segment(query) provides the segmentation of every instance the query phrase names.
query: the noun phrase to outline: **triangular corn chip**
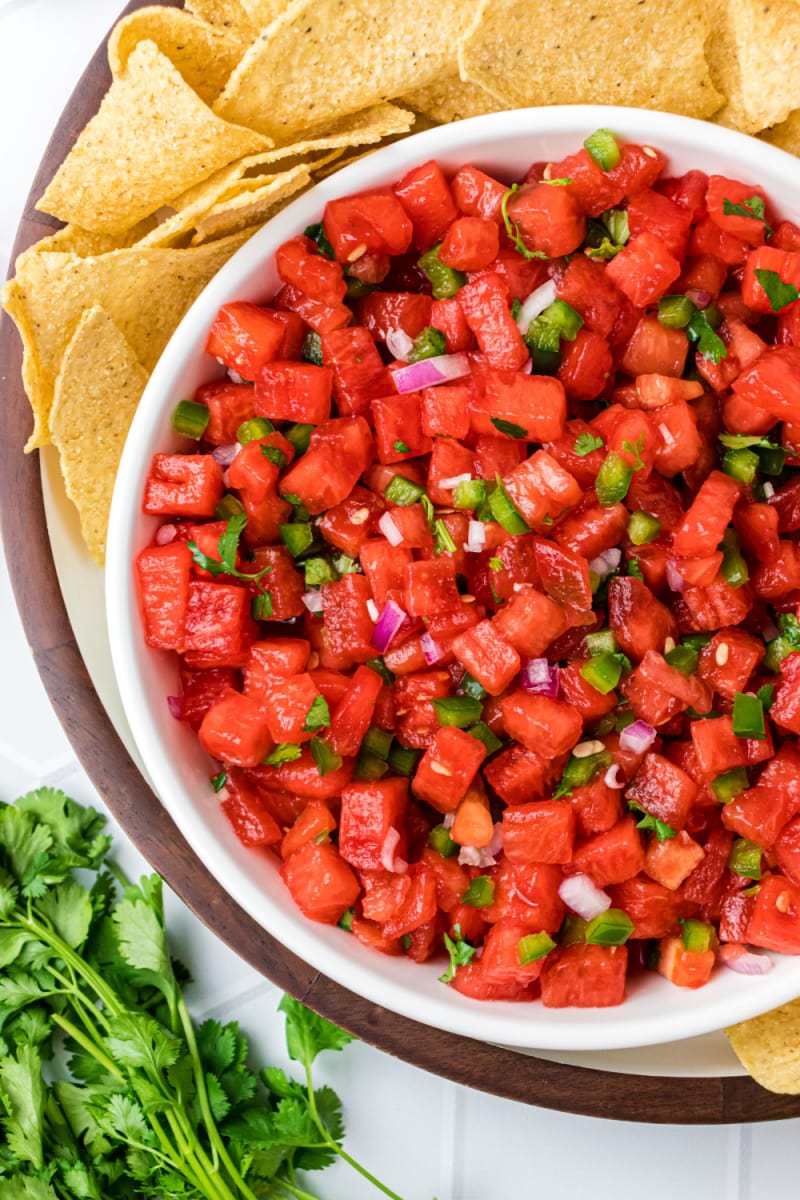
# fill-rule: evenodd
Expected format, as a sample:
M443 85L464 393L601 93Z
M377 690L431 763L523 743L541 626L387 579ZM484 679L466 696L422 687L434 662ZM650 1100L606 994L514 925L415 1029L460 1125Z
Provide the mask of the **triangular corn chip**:
M209 104L217 97L242 55L241 43L224 32L181 9L158 6L139 9L118 22L109 38L108 47L109 62L114 77L122 74L133 51L140 42L150 40L172 62L187 83L205 103Z

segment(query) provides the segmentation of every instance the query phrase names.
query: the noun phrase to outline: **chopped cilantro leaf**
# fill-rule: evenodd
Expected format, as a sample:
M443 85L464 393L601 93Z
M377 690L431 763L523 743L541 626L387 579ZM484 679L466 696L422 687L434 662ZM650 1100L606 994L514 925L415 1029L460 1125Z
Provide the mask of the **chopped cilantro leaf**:
M763 684L757 691L757 696L763 705L764 709L768 711L774 701L774 686L771 684Z
M265 591L253 597L251 608L251 615L256 620L268 620L273 614L273 605L271 595L269 591Z
M254 582L259 580L273 568L270 564L257 573L250 574L241 572L237 569L236 564L240 537L247 523L247 515L243 512L234 514L226 523L226 528L218 540L219 559L214 559L202 552L194 541L187 541L187 547L191 553L193 562L213 576L228 575L245 581Z
M628 575L640 579L638 580L643 580L642 572L641 571L638 558L634 558L627 560L626 566Z
M603 448L605 444L603 439L590 433L581 433L576 439L573 448L576 455L583 457L591 453L596 450Z
M263 761L265 765L280 765L281 763L295 761L300 758L302 751L301 746L290 743L279 743L267 757Z
M622 441L622 449L628 453L634 455L634 464L632 468L634 472L644 469L645 464L641 456L646 444L645 439L645 434L641 433L634 444L628 440Z
M491 570L496 571L504 569L505 565L502 560L498 557L491 557L489 560L489 565Z
M331 720L329 707L327 702L322 695L317 695L310 708L307 713L304 725L304 732L310 732L315 731L330 725Z
M545 259L549 258L544 252L537 250L531 251L523 240L517 225L509 215L507 210L509 199L519 191L519 184L514 184L505 194L501 203L501 212L507 234L513 245L527 260L536 259Z
M335 253L332 246L325 233L322 223L315 223L307 227L304 231L304 235L314 241L320 253L327 258L331 259L335 259Z
M727 197L723 201L723 214L740 216L761 221L764 225L767 239L772 235L773 231L767 223L765 217L765 209L764 200L759 196L755 195L746 199L741 204L730 201Z
M216 775L211 780L214 791L216 793L220 792L227 782L227 774L224 769Z
M800 291L792 284L784 282L776 271L762 269L756 269L754 273L757 280L766 295L773 312L779 312L800 297Z
M666 823L650 814L645 814L641 820L637 823L637 829L654 831L657 839L659 843L677 836L677 831L671 827Z
M762 436L755 436L736 434L723 433L718 435L718 439L726 448L733 449L745 449L754 447L777 450L782 449L779 445Z
M453 937L444 932L443 939L450 958L450 964L445 973L438 978L441 983L449 984L454 977L458 966L465 965L472 961L476 951L474 947L462 937L460 924L455 924L453 928Z
M447 526L441 518L434 521L432 529L434 536L434 551L437 555L445 551L455 553L457 548L454 540Z
M393 444L393 449L399 453L405 454L410 453L410 448L405 442L398 438Z
M499 432L507 435L515 439L520 439L527 438L527 430L516 424L497 417L490 418L492 424Z
M711 359L715 364L720 362L722 358L727 357L727 350L723 341L711 326L703 310L696 309L686 327L686 331L691 340L695 342L699 352L703 357Z
M261 444L261 454L280 469L286 465L286 454L277 447L267 444Z

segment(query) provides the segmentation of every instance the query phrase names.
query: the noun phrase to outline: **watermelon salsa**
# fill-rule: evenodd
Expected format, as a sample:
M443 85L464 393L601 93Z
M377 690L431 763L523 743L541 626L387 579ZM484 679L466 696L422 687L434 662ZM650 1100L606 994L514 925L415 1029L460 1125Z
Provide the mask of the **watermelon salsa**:
M662 153L597 131L560 163L536 162L513 187L468 164L450 176L429 160L391 186L328 202L321 221L278 248L279 289L266 304L226 303L209 331L207 350L228 372L176 406L173 426L197 443L185 452L155 454L145 486L144 511L164 518L135 567L146 644L179 655L182 692L168 703L217 764L210 785L243 845L268 849L300 911L383 954L443 960L442 980L471 999L542 1000L547 1007L619 1005L632 975L654 969L678 987L703 987L718 964L752 975L771 969L764 950L800 954L800 226L778 219L759 186L695 170L670 178Z

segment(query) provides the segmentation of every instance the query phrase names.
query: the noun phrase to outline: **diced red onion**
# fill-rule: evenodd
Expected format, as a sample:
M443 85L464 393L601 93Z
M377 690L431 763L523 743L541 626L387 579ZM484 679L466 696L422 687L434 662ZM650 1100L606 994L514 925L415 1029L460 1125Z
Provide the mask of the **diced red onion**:
M713 297L708 291L692 288L688 288L685 294L698 309L705 309L711 302Z
M466 866L474 866L476 867L480 865L480 851L475 846L462 846L459 851L458 860L459 865Z
M309 589L303 594L302 599L303 603L308 611L312 613L319 613L323 611L323 601L321 592L319 590Z
M169 544L174 541L177 535L177 527L172 523L161 525L155 534L155 541L157 545L161 546Z
M443 816L441 824L448 830L451 829L454 823L455 819L455 812L449 812Z
M489 854L497 856L503 848L503 826L501 821L494 823L492 839L486 849Z
M465 546L466 550L471 553L479 553L483 550L486 540L486 531L484 522L474 520L470 520L468 527L468 537Z
M385 512L381 517L378 523L378 528L387 540L393 546L398 546L403 540L403 535L392 518L389 512Z
M585 920L591 920L611 907L612 900L605 892L598 888L588 876L580 873L567 877L563 880L558 890L558 894L567 907Z
M404 610L393 600L388 600L379 618L372 636L372 644L377 650L379 654L383 654L389 647L393 639L408 617Z
M215 447L211 456L218 464L224 468L229 467L236 457L242 448L241 443L234 442Z
M557 297L557 286L553 280L548 280L533 291L522 303L517 320L517 326L521 333L525 335L531 322L555 301Z
M646 752L651 747L657 736L654 728L642 720L637 720L619 732L619 744L621 749L637 754Z
M768 974L773 969L773 962L768 956L751 952L744 946L738 943L729 943L721 946L718 951L718 959L728 968L743 975L758 976Z
M669 588L673 591L678 593L682 592L685 586L685 581L682 575L678 570L673 560L667 558L666 565L666 578Z
M433 637L426 631L420 636L420 642L425 661L428 666L435 665L444 659L447 655L448 649L435 641Z
M183 698L180 696L167 696L166 701L170 715L177 720L183 720L185 716Z
M676 439L669 428L664 422L658 425L658 430L663 440L666 447L668 448L672 446L676 443Z
M374 600L370 598L367 601L366 607L371 619L374 623L378 621L380 613L377 605Z
M229 379L233 382L237 384L241 384L246 382L244 378L231 368L229 368L227 373Z
M529 357L520 369L520 373L526 375L532 375L533 371L533 362L531 357Z
M618 548L610 548L589 562L589 569L602 579L606 578L610 574L619 567L622 556L622 551Z
M407 363L409 354L413 348L414 342L412 338L402 329L388 330L385 340L386 347L395 359Z
M442 488L447 489L453 489L463 482L469 482L473 479L470 473L464 473L451 477L443 478L438 481L438 485Z
M407 870L408 864L403 860L395 856L395 852L400 841L400 832L395 828L390 826L383 843L380 854L382 866L388 871L404 874Z
M770 641L779 636L780 631L776 625L768 619L762 627L761 636L764 641Z
M620 790L625 786L626 780L619 764L613 763L607 770L604 776L604 783L609 787L615 790Z
M523 659L520 682L523 689L530 692L540 693L551 698L558 698L559 692L559 679L558 668L550 663L546 658Z
M762 485L762 489L767 502L775 495L775 489L773 484L766 480Z
M393 372L393 379L398 392L403 393L419 390L425 387L434 386L468 375L471 371L468 357L464 352L455 354L435 356L401 368Z

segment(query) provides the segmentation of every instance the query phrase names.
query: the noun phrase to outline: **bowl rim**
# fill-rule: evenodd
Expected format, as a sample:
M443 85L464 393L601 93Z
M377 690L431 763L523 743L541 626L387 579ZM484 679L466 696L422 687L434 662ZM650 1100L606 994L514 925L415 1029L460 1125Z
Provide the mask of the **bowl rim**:
M157 795L191 847L224 890L284 946L342 986L387 1009L430 1026L486 1042L551 1051L611 1050L668 1042L711 1032L769 1009L800 995L800 959L777 956L782 968L756 980L734 975L735 986L682 994L662 980L666 1002L657 1013L638 1013L635 996L613 1009L544 1009L542 1004L474 1003L445 987L432 997L421 994L406 963L407 978L395 979L383 957L360 946L358 958L327 943L329 928L283 911L239 871L233 854L208 828L174 764L137 662L143 647L132 575L136 550L134 526L154 429L175 401L177 380L194 357L220 304L232 300L259 264L272 261L275 248L319 216L327 200L375 186L384 175L396 178L416 164L465 148L463 161L492 159L492 146L523 137L562 135L581 140L600 125L618 129L626 140L658 146L662 140L679 141L686 153L701 152L704 145L745 164L747 176L780 178L780 189L800 191L800 162L778 148L741 133L689 117L641 109L591 105L571 105L521 109L485 115L425 130L361 157L320 182L284 208L246 242L204 288L173 333L148 382L127 439L116 482L107 538L106 611L113 668L133 737Z

